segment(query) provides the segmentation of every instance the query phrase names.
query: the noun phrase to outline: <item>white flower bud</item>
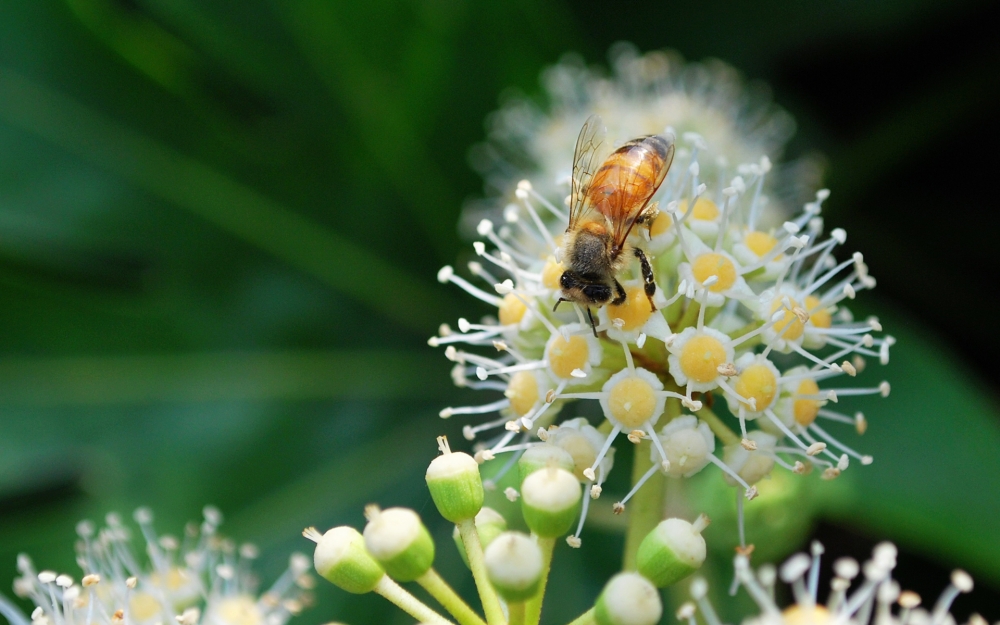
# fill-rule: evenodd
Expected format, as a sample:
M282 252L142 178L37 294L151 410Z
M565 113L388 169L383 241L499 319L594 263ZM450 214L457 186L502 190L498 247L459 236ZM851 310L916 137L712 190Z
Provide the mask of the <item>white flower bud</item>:
M701 532L707 523L707 518L703 515L693 524L678 518L667 519L658 524L641 543L637 555L637 567L639 572L658 587L664 587L674 584L697 570L704 562L706 555L706 544Z
M447 446L447 441L442 438L438 440L444 453L433 460L426 471L425 479L436 507L444 518L456 524L462 521L474 518L482 507L485 495L478 464L473 457L462 452L452 453Z
M314 565L317 572L333 584L350 593L361 594L371 592L386 573L366 549L363 537L356 529L348 526L342 526L331 529L321 536L308 536L317 541L314 556Z
M412 581L424 575L432 566L435 554L435 548L432 538L419 517L414 511L404 508L391 508L386 510L374 512L363 533L366 548L392 578L398 581Z
M546 538L553 538L568 533L576 518L581 499L582 491L579 480L570 472L556 467L549 467L534 472L525 479L521 488L522 513L528 526L536 535Z
M541 550L535 541L528 536L518 532L503 532L485 550L485 566L490 581L502 598L509 603L526 601L538 593L543 571L543 558Z
M632 572L625 572L615 575L606 585L596 603L594 616L598 625L654 625L659 622L662 612L662 605L659 592L653 584L640 574Z
M498 535L507 530L507 523L504 517L492 508L487 507L483 507L475 518L475 523L482 547L487 548ZM467 568L469 565L467 555L464 544L458 527L456 526L453 532L453 539L458 549L460 555Z
M524 479L533 472L546 467L557 467L572 472L576 469L572 455L562 447L552 444L543 444L529 447L518 461L519 482L523 483Z

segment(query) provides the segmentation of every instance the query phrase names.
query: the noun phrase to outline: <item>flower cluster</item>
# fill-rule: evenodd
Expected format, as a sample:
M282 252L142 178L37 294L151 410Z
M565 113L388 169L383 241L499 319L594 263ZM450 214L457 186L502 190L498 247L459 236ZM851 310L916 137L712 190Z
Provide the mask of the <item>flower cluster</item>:
M282 625L310 603L314 579L307 572L310 563L303 554L294 554L285 573L264 593L257 594L257 581L250 568L258 550L251 544L238 545L216 532L223 517L216 508L205 507L203 523L189 523L182 536L158 535L153 528L153 516L150 510L141 507L134 514L144 546L140 555L132 548L133 531L115 514L107 514L105 527L98 530L89 520L78 524L77 562L83 573L79 581L69 574L45 570L37 571L28 555L19 555L17 563L20 575L15 581L14 590L19 597L30 599L36 606L30 617L30 625L161 625L175 623L182 625ZM5 606L4 613L13 625L28 625L28 621L11 606Z
M508 451L516 456L535 446L559 447L573 458L572 471L596 500L612 467L615 437L624 433L631 443L649 442L652 465L627 496L613 506L616 514L657 471L671 478L687 478L713 463L752 500L756 484L778 466L802 475L815 469L824 479L834 479L854 460L867 465L873 458L852 449L828 424L847 424L862 434L868 425L863 414L838 411L834 405L847 396L890 394L888 382L853 383L870 358L885 365L892 342L876 318L856 319L845 303L876 284L859 251L837 260L847 235L841 228L827 232L820 212L829 192L823 188L794 216L774 226L766 210L772 165L766 154L743 163L749 149L768 146L768 142L717 138L723 158L708 159L709 143L700 133L686 132L677 140L675 161L654 199L660 205L656 218L632 230L628 243L650 257L656 285L655 295L647 297L638 261L618 275L627 296L621 305L608 304L594 311L575 304L559 307L569 177L551 174L550 160L569 168L573 152L568 138L559 139L560 155L545 156L545 143L574 123L581 105L604 106L637 89L633 110L609 109L628 132L660 132L672 137L676 129L652 126L672 118L642 113L662 105L657 90L637 88L627 72L614 81L584 81L590 95L574 108L558 103L546 134L534 121L541 178L520 180L499 224L485 218L477 225L476 260L468 264L471 281L448 266L437 275L497 310L477 322L459 318L456 330L445 324L429 344L445 347L455 385L497 393L485 404L444 408L440 416L469 415L484 419L464 428L467 439L481 438L477 459L484 462ZM567 402L596 399L605 420L594 425L581 418L558 420ZM624 67L657 68L660 56L633 58ZM701 123L680 116L676 125ZM579 531L569 542L580 545Z

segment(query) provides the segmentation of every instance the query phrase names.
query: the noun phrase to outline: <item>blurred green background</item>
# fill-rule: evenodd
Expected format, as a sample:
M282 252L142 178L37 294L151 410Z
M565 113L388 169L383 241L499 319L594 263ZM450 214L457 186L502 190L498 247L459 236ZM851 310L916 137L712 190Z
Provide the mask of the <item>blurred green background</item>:
M865 403L871 429L857 445L876 457L871 467L855 467L822 496L807 489L776 520L790 528L774 550L785 553L817 535L834 555L864 556L876 539L893 539L903 548L899 577L929 599L946 583L948 569L961 564L981 582L974 596L959 598L956 615L976 609L1000 619L1000 413L995 400L1000 329L989 306L1000 282L995 181L1000 60L998 3L973 0L692 2L373 0L363 3L310 0L38 0L0 3L0 562L0 588L10 588L16 552L29 551L43 567L72 571L73 526L78 519L150 504L162 531L176 531L210 502L229 515L224 530L262 545L265 582L283 568L289 550L309 548L299 534L304 525L362 524L363 504L407 505L424 512L440 537L440 569L466 593L473 593L422 486L423 465L435 454L434 434L460 438L460 418L441 422L439 408L460 402L442 355L424 344L440 323L480 312L472 301L434 282L436 270L463 250L455 225L464 200L482 195L482 183L467 165L467 149L484 138L484 119L507 88L537 95L539 71L570 50L597 64L614 41L630 40L644 50L672 47L689 59L720 58L772 87L776 101L795 116L799 128L786 157L823 153L830 187L828 223L844 226L879 280L879 289L860 303L900 339L885 374L894 384L890 400ZM578 553L560 547L547 621L566 621L584 607L616 565L622 536L595 525ZM408 620L372 597L354 597L322 584L314 607L295 622L404 623Z

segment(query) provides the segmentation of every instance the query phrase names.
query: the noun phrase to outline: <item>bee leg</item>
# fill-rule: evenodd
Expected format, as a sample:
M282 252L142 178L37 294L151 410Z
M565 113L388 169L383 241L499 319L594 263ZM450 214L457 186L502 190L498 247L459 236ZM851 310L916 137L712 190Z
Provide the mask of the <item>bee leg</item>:
M559 306L562 302L571 301L564 298L559 298L558 300L553 307L553 312L556 312Z
M611 304L616 306L620 306L626 302L627 296L626 292L620 283L616 280L614 280L614 284L616 292L616 296L614 300L612 300Z
M591 310L589 306L586 307L588 317L594 334L595 338L598 338L598 334L596 328L596 323Z
M633 252L638 259L640 264L644 282L644 290L653 311L658 310L653 302L653 297L656 291L656 285L652 269L647 257L642 250L636 247Z

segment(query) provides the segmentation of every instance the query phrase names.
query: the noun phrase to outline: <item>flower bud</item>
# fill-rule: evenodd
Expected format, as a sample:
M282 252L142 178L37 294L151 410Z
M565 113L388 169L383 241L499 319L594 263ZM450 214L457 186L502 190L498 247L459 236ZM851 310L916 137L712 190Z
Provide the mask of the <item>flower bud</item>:
M507 523L504 517L490 507L483 507L475 518L475 523L482 547L486 549L497 536L507 530ZM467 556L460 532L457 525L453 532L453 538L463 561L468 568L469 565Z
M412 581L424 575L432 566L435 554L435 547L431 536L415 512L405 508L392 508L382 511L375 508L369 510L369 522L363 532L365 545L370 553L393 579L402 582Z
M361 594L372 591L385 574L382 568L366 549L363 537L356 529L348 526L342 526L331 529L321 536L311 527L306 536L317 543L314 554L314 565L317 572L333 584L350 593Z
M646 578L636 572L624 572L616 575L606 584L595 605L594 617L598 625L654 625L659 622L662 612L662 605L659 592Z
M544 538L553 538L566 534L571 528L578 515L581 498L581 488L579 480L567 470L555 467L548 467L531 473L524 481L521 490L522 511L526 524L538 536Z
M482 507L485 495L478 464L473 457L462 452L451 453L446 440L442 437L438 440L443 453L432 461L425 474L425 479L434 502L441 515L450 522L457 523L474 518Z
M707 518L703 514L693 524L681 519L673 518L662 521L645 538L641 543L637 554L637 570L657 587L665 587L673 584L688 576L702 565L706 556L706 544L701 532L707 524Z
M543 444L530 447L524 452L518 461L519 483L523 483L526 477L539 469L551 466L559 467L571 472L576 469L572 455L561 447L551 444Z
M504 532L499 535L485 551L485 565L488 578L500 596L509 603L526 601L538 593L543 571L543 558L541 550L535 541L528 536L518 532Z

